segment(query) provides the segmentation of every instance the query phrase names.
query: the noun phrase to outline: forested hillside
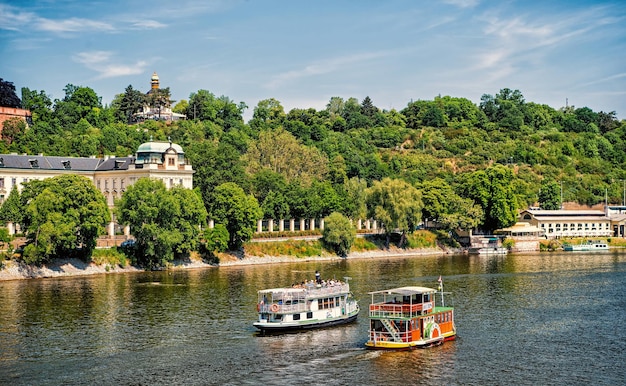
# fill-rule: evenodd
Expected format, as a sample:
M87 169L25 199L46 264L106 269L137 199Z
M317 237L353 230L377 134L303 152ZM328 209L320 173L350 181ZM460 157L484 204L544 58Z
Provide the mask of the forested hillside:
M615 112L597 112L585 107L556 108L527 101L519 90L502 89L494 95L485 94L478 105L467 99L450 96L438 96L431 100L409 101L401 111L379 109L370 98L332 97L324 110L296 109L286 112L277 99L262 100L253 109L253 118L246 124L242 113L250 107L204 90L191 93L189 99L174 104L173 111L187 115L188 120L169 123L159 121L133 122L133 114L145 103L170 104L168 91L165 101L146 101L144 94L130 86L121 92L109 106L103 106L97 93L90 87L66 85L64 99L52 101L46 92L22 88L20 106L33 112L33 124L27 127L22 120L5 121L0 142L0 153L17 153L77 156L130 155L147 140L170 140L181 145L195 170L194 183L200 190L210 217L215 201L215 188L230 181L256 198L266 218L320 218L336 211L353 218L368 216L365 189L384 179L403 180L418 190L423 202L423 220L437 220L449 228L481 226L488 230L512 223L517 210L539 203L545 208L559 208L562 188L563 200L591 205L605 201L605 191L610 202L621 203L626 172L626 122L617 120Z

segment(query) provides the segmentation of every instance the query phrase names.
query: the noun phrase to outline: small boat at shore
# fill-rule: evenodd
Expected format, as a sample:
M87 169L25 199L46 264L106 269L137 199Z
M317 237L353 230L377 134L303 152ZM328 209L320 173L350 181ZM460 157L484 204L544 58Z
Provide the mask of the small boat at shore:
M325 281L319 280L307 282L290 287L259 290L257 304L258 320L252 324L262 332L282 332L325 327L348 323L356 320L359 312L358 303L351 293L347 277L345 282L337 280L329 280Z
M468 253L474 255L507 255L508 253L508 249L503 247L476 247L472 248L469 248Z
M580 244L564 244L563 249L565 251L608 251L609 249L608 244L604 242L598 241L588 241Z
M456 327L454 321L454 307L444 307L442 282L440 277L440 282L441 305L435 306L435 297L438 291L432 288L413 286L403 287L371 292L372 301L369 307L369 338L365 345L369 349L394 349L398 350L431 347L456 338Z

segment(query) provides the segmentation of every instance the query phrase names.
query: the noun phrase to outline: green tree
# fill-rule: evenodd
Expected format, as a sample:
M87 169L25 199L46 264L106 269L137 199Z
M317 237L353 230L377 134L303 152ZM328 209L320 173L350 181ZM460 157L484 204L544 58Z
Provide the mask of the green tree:
M248 241L252 237L257 221L262 215L262 211L256 199L251 195L246 195L242 188L235 184L229 182L216 187L214 193L214 200L209 210L209 214L216 224L221 224L225 226L229 233L229 248L234 250L240 248L244 242Z
M35 180L25 183L21 196L21 206L24 210L22 223L27 235L27 246L24 251L24 260L28 263L38 263L47 261L53 258L74 256L84 258L89 258L94 250L98 236L105 231L105 226L110 220L110 214L104 197L88 178L76 175L62 175L42 180Z
M17 188L17 185L13 185L13 186L9 195L0 208L0 221L5 222L12 222L15 224L20 224L22 220L23 216L23 211L20 205L20 194Z
M142 178L128 188L116 203L116 212L118 219L121 224L129 225L132 233L136 240L132 258L135 263L148 268L153 268L163 266L177 257L183 257L196 248L199 241L200 228L206 221L207 214L198 192L180 187L175 187L168 191L162 181L146 178Z
M311 147L300 144L292 134L281 128L273 130L264 130L259 133L259 139L251 143L243 160L248 164L247 172L253 175L265 169L284 175L285 179L289 182L297 178L307 184L315 180L321 180L327 171L328 161L324 154L315 147Z
M423 205L421 193L416 188L402 180L397 180L385 178L381 181L374 181L373 186L368 189L367 196L368 212L369 216L380 221L385 230L388 246L391 233L397 231L401 232L402 236L400 242L400 246L403 246L406 240L406 233L412 233L421 221Z
M343 215L337 212L334 212L324 219L324 228L322 232L322 241L326 246L326 247L331 249L339 256L343 257L347 256L356 237L356 229L350 220Z
M209 228L204 231L204 249L211 254L213 254L216 252L224 252L228 249L229 234L225 226L221 224L216 224L214 228Z
M497 229L510 226L515 223L517 216L517 199L512 185L513 177L511 169L499 164L462 176L461 188L465 197L474 200L482 209L485 216L481 224L484 229L491 232Z
M25 87L21 89L22 99L22 107L27 110L31 111L33 122L36 123L39 121L48 122L52 119L52 107L53 103L50 97L42 91L31 90Z
M558 183L554 181L548 181L544 180L541 185L538 197L539 204L542 209L549 210L554 210L561 209L560 187Z
M144 93L138 90L133 89L132 84L126 87L124 94L117 95L112 104L115 111L115 116L122 122L129 123L135 122L134 114L141 110L146 102L146 97Z

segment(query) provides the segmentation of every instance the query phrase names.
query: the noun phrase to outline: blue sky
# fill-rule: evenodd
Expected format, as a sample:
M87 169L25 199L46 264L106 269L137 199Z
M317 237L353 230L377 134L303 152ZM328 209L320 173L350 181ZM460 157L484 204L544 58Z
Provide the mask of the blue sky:
M162 87L169 87L174 100L189 99L190 93L203 89L248 105L247 119L260 100L271 98L279 100L287 112L293 108L324 108L332 96L362 100L368 95L379 109L402 109L412 100L431 100L438 95L468 98L478 105L483 94L497 94L501 88L520 89L526 100L559 108L567 104L606 112L615 111L620 119L626 118L626 4L623 0L597 1L505 1L457 0L432 1L402 0L377 1L215 0L144 1L128 0L90 1L68 0L0 0L0 77L15 84L19 97L21 87L44 91L54 98L63 98L65 84L92 87L106 105L129 85L148 92L152 72L158 72Z

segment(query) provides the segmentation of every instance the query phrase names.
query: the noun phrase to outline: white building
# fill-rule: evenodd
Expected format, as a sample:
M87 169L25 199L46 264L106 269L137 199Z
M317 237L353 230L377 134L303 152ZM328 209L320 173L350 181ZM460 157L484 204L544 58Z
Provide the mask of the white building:
M107 156L103 158L65 157L37 155L0 154L0 203L6 199L15 185L21 191L23 183L33 180L39 180L65 174L74 174L84 176L90 179L99 191L105 196L108 205L112 210L115 198L120 198L127 187L135 183L139 178L146 177L163 181L166 187L181 186L189 189L193 188L193 167L187 162L182 146L169 142L160 142L150 141L139 146L134 156L122 157ZM115 223L110 223L109 228L109 234L114 235ZM11 234L15 232L13 224L9 224L9 230Z
M545 232L545 237L550 238L579 237L609 237L614 236L614 231L611 219L604 211L596 210L533 210L522 211L519 217L521 222L527 222Z

